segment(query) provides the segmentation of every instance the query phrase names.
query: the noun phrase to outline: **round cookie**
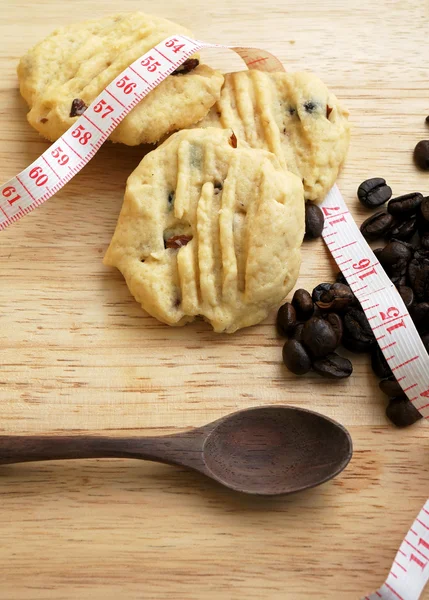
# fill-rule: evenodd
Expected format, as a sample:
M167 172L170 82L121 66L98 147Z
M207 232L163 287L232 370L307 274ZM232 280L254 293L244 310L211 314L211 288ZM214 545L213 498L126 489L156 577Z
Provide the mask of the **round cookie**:
M298 177L282 168L274 155L266 151L253 149L237 141L231 131L213 128L180 131L173 135L155 150L147 154L128 179L124 202L113 238L104 259L105 265L116 266L122 273L132 294L147 312L161 321L171 325L183 325L199 316L210 322L216 332L230 333L263 320L273 308L279 305L296 282L300 265L300 249L304 232L304 200L302 183Z
M42 136L52 141L58 139L75 121L82 112L114 78L139 57L168 36L176 33L191 34L188 30L165 19L138 12L118 14L101 19L67 26L57 30L29 51L21 60L18 67L21 94L29 105L28 121ZM195 67L191 71L169 76L133 109L111 135L111 140L129 145L156 142L171 131L188 127L204 117L218 98L223 81L222 74L194 60L190 64Z
M252 148L262 148L274 153L283 166L300 177L303 182L306 200L321 202L336 180L341 166L347 154L350 134L347 111L341 107L336 97L330 92L322 81L310 73L266 73L261 71L252 70L226 74L220 98L208 114L196 127L221 127L233 130L239 139L245 140Z

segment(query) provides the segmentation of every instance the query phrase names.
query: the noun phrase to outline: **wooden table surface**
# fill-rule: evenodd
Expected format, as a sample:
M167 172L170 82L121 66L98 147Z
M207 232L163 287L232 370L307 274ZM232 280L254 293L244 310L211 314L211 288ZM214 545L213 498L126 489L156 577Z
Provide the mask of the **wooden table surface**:
M204 423L237 409L269 403L289 403L323 412L349 427L355 445L354 457L346 471L333 482L294 497L266 500L238 495L184 469L123 460L28 464L0 468L0 600L216 599L303 600L308 598L354 600L382 584L401 540L429 493L429 428L423 423L401 432L389 424L384 416L385 402L365 357L353 357L355 372L349 380L330 384L316 377L296 378L281 365L281 342L276 336L272 319L230 337L215 335L203 322L173 330L145 315L130 295L120 274L101 265L120 209L125 180L143 156L143 149L106 144L92 162L54 198L16 225L0 233L0 433L99 432L130 435L172 432ZM235 0L219 0L215 3L122 0L121 10L143 9L187 25L203 40L256 45L277 53L289 70L308 69L320 75L350 109L353 133L350 153L339 184L358 222L367 214L358 206L354 190L368 176L384 176L397 194L418 190L429 193L429 176L416 172L411 159L415 143L429 134L423 120L429 112L427 45L428 2L421 0L306 0ZM57 26L118 11L116 1L1 0L0 13L0 180L4 182L41 154L48 146L25 121L26 107L19 95L15 70L20 55ZM333 276L333 264L321 240L304 245L300 287L310 287ZM240 67L239 59L226 51L207 55L209 62L226 70Z

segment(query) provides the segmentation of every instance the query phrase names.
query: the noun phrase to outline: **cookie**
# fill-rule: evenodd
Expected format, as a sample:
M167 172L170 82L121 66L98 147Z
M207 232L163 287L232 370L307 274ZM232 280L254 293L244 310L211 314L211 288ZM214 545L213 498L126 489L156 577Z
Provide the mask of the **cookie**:
M348 112L341 107L337 99L318 78L311 74L302 72L292 73L268 73L252 70L226 74L220 99L206 116L196 127L221 127L233 130L239 139L245 140L251 147L265 149L275 154L283 167L299 176L303 182L306 200L321 202L336 180L348 149L349 135Z
M302 183L298 177L282 168L274 155L264 150L253 149L237 141L231 131L215 128L183 130L174 134L155 150L147 154L128 179L124 202L113 238L104 259L105 265L116 266L122 273L132 294L147 312L168 325L183 325L201 316L211 324L216 332L230 333L263 320L271 309L279 305L295 283L300 268L300 249L304 232L304 199Z
M76 120L85 109L114 78L139 57L168 36L177 33L189 35L189 30L164 19L137 12L120 14L97 20L74 24L57 30L28 52L20 61L18 71L21 93L29 105L28 121L42 136L52 141L58 139ZM176 75L169 76L134 108L111 135L111 140L129 145L137 145L143 143L154 143L171 131L188 127L205 116L210 108L219 97L223 79L223 75L191 58L188 62L189 71L180 68Z

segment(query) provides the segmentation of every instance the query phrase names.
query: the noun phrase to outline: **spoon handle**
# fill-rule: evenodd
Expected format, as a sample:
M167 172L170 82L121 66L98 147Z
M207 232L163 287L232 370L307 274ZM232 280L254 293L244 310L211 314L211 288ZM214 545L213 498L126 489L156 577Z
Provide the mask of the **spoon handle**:
M179 464L195 468L201 467L202 461L202 450L203 436L199 430L192 431L163 437L114 437L81 435L77 436L0 436L0 465L24 462L54 460L100 458L132 458L172 464Z

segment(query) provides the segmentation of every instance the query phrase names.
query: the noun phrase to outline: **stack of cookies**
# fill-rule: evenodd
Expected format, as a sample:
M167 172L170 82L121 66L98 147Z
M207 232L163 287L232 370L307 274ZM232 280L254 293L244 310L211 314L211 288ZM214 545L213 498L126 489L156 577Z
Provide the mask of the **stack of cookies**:
M112 141L130 145L163 143L146 155L128 180L124 201L115 232L104 262L121 270L134 297L147 312L168 325L183 325L201 315L218 332L230 333L263 320L273 308L278 306L295 284L300 268L300 249L304 233L304 201L321 202L336 179L347 152L349 140L347 113L319 79L308 73L266 73L259 71L243 71L224 75L202 63L197 56L190 59L137 105L110 136ZM86 109L95 98L124 68L165 38L176 33L192 34L188 30L164 19L139 13L128 13L61 28L32 49L21 61L18 70L21 93L31 107L27 118L32 126L51 142L59 138Z

